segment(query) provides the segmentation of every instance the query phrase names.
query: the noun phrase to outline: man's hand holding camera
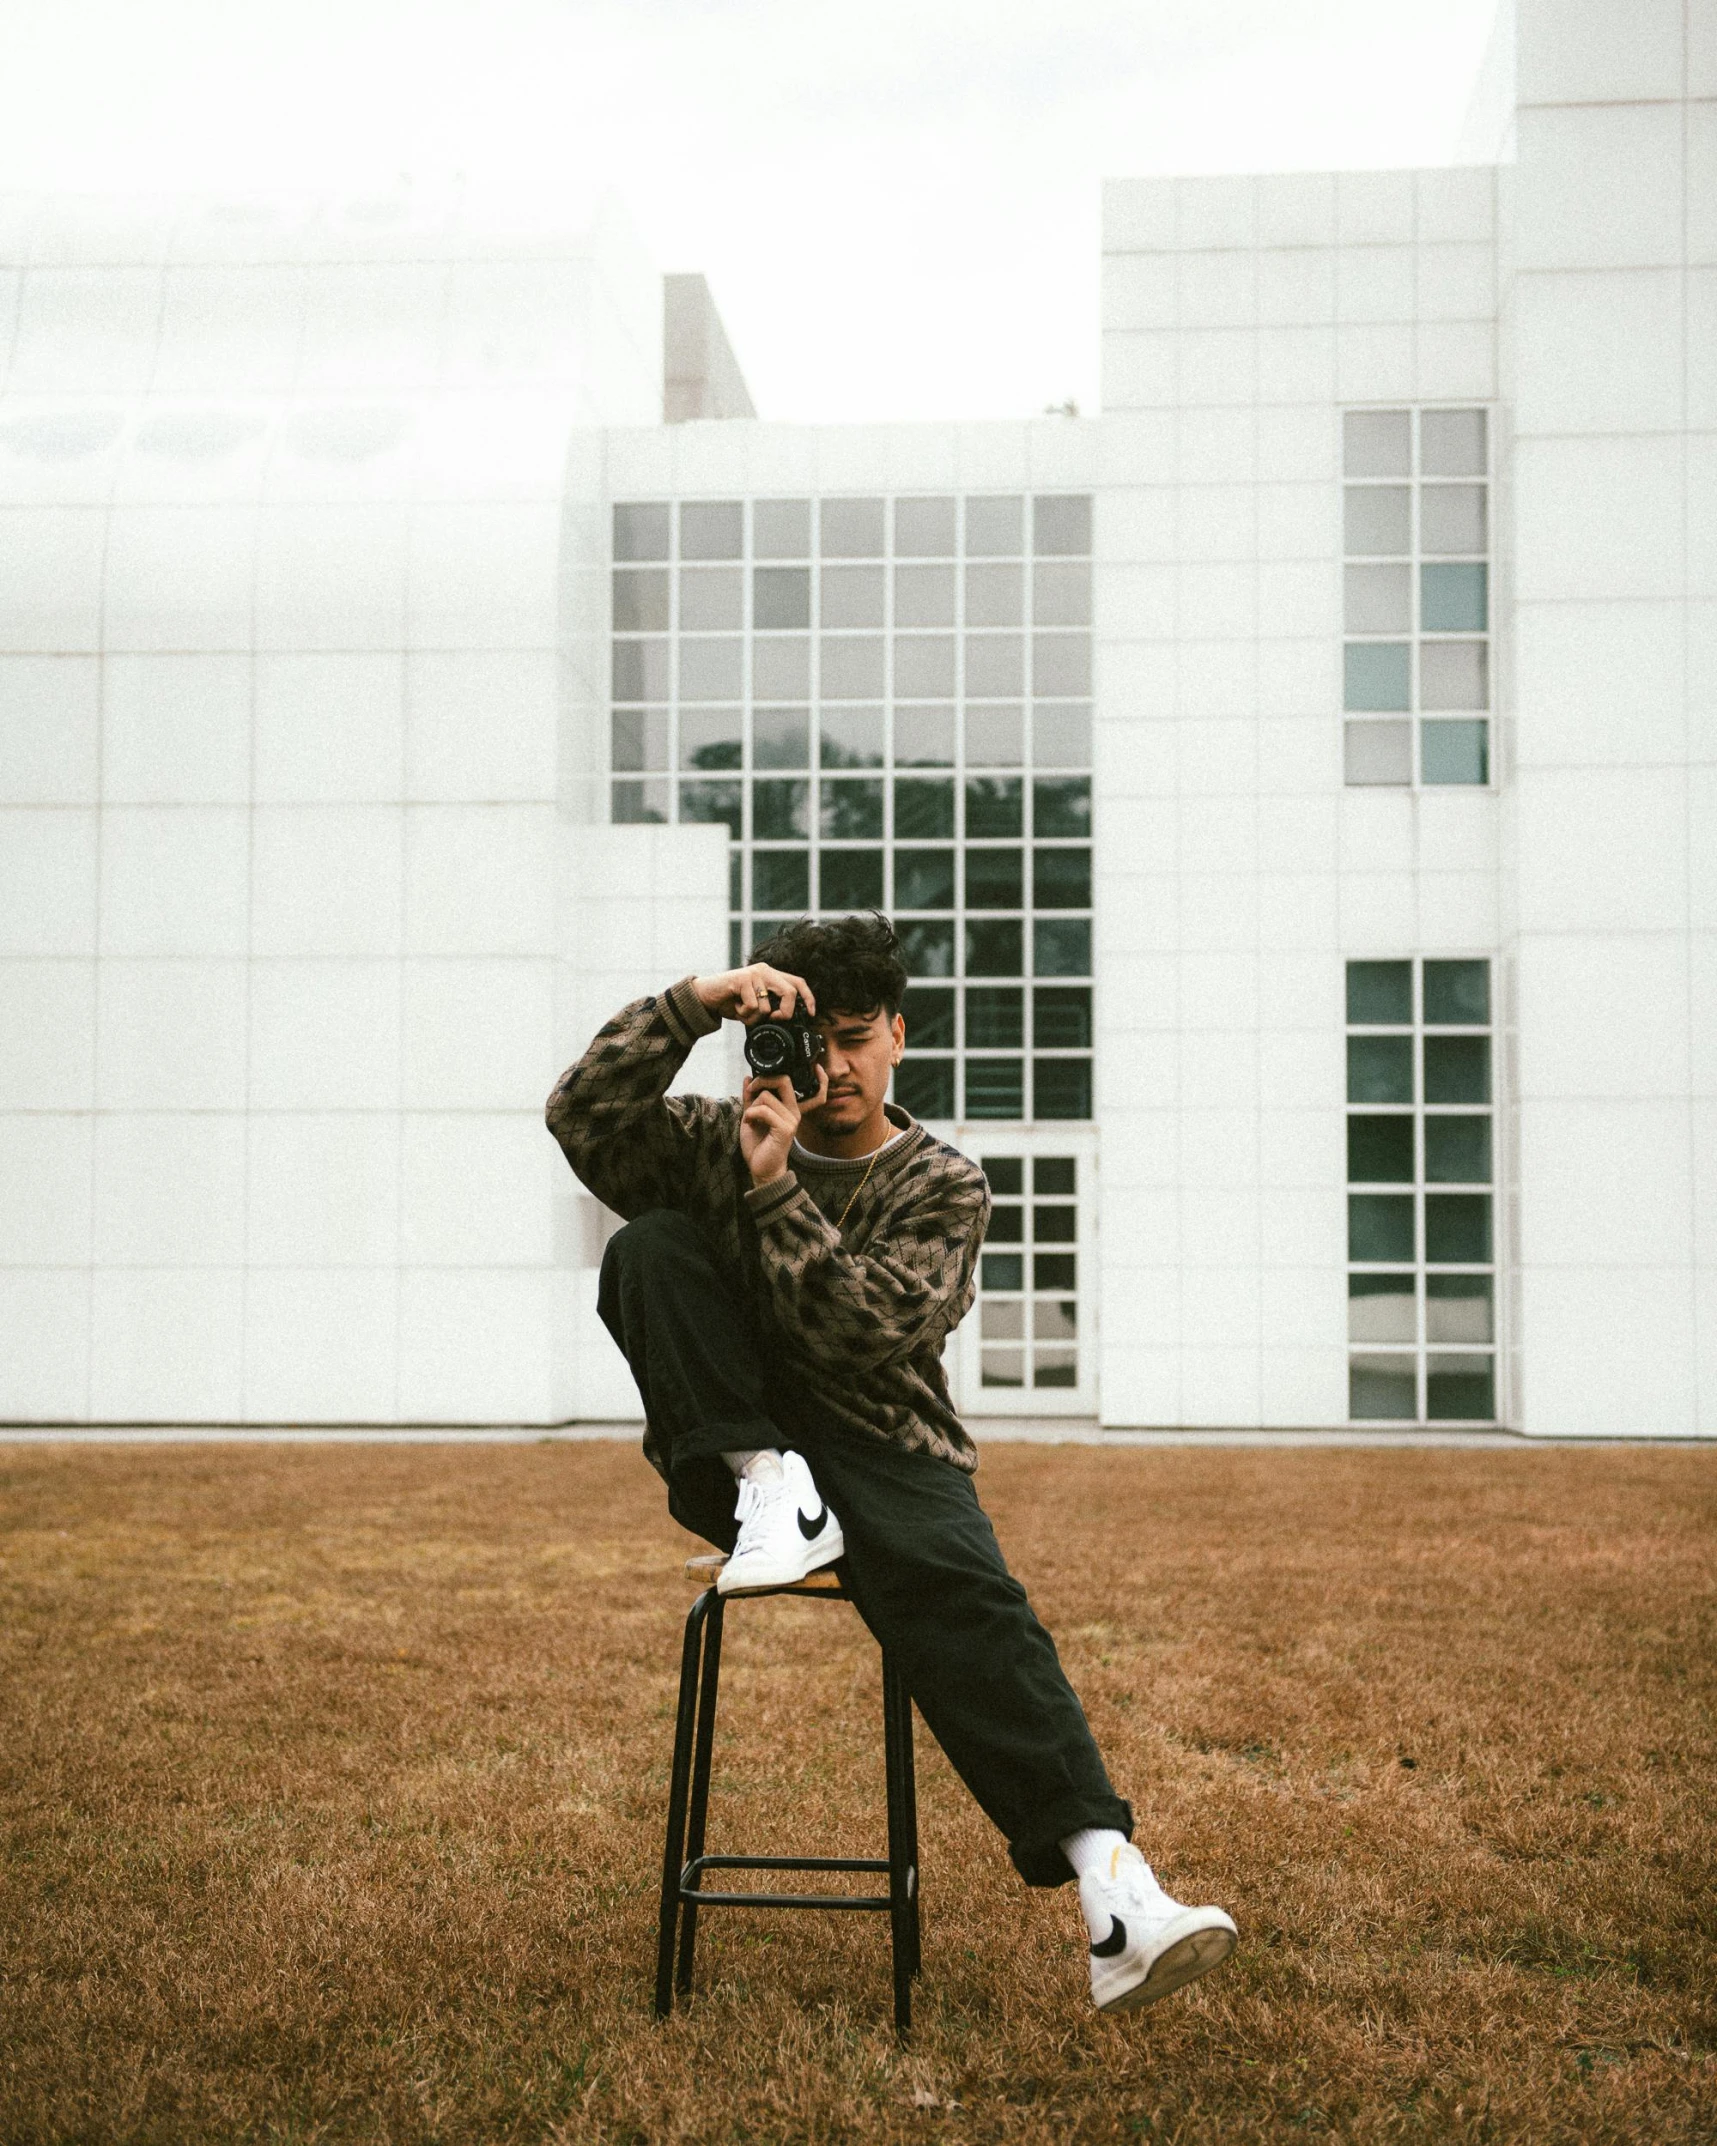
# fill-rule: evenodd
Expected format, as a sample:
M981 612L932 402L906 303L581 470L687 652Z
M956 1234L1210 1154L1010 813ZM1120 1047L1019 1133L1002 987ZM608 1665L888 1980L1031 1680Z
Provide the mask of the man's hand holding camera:
M747 1029L746 1054L753 1071L744 1084L739 1135L742 1156L755 1185L770 1183L785 1173L804 1111L817 1109L826 1098L828 1082L820 1057L820 1039L813 1025L816 1001L804 980L760 962L738 969L694 980L698 998L710 1013L742 1022Z

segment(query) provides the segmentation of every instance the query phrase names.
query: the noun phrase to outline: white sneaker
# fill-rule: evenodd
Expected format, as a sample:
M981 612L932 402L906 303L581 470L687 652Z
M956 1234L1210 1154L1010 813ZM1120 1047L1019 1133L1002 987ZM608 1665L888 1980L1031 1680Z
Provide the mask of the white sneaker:
M782 1453L780 1472L739 1478L736 1513L740 1524L736 1546L717 1579L717 1591L723 1595L792 1584L839 1558L845 1550L841 1526L823 1499L802 1456L790 1451Z
M1090 1943L1092 2001L1103 2011L1129 2010L1150 2005L1220 1964L1232 1950L1239 1934L1232 1919L1216 1906L1187 1907L1165 1894L1140 1851L1128 1844L1113 1851L1107 1876L1087 1876L1080 1881L1080 1897L1090 1931L1107 1928L1107 1935Z

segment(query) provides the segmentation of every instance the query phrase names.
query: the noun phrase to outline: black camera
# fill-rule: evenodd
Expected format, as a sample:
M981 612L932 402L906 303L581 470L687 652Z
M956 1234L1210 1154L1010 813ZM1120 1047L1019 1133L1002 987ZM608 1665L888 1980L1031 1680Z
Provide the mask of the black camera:
M789 1077L796 1098L803 1104L817 1096L819 1085L817 1067L823 1053L822 1035L802 1009L784 1017L772 1012L747 1028L744 1043L745 1057L754 1074L764 1078Z

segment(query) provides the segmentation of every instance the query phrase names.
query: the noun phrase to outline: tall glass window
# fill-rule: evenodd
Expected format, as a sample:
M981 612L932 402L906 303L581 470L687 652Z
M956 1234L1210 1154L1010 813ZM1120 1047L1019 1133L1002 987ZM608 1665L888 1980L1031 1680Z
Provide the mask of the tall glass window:
M980 1260L978 1305L979 1385L991 1395L1009 1390L1068 1391L1080 1385L1080 1308L1078 1235L1079 1158L1075 1155L985 1155L982 1162L993 1196L992 1220Z
M906 1008L910 1047L896 1084L899 1102L927 1120L1088 1120L1092 1109L1091 702L1091 500L1084 494L625 503L613 509L612 814L617 821L721 821L731 832L731 958L789 917L882 907L896 918L913 980Z
M1344 637L1345 781L1358 786L1481 784L1489 782L1492 657L1489 574L1489 428L1485 409L1348 410L1343 419Z
M1350 961L1346 969L1350 1416L1357 1421L1493 1421L1495 1417L1496 1280L1491 993L1488 961Z

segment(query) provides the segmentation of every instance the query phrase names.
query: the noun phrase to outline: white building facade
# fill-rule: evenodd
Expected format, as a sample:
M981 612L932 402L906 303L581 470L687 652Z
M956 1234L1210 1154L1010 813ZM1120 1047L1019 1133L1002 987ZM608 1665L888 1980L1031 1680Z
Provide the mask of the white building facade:
M660 415L663 288L612 201L546 220L528 201L343 203L9 202L0 243L0 795L0 1261L0 1415L58 1421L549 1421L624 1398L567 1274L579 1220L540 1119L547 1082L612 994L722 950L719 929L699 938L698 874L719 886L718 844L584 829L604 651L580 622L605 584L606 537L597 500L600 427Z
M281 211L267 228L200 207L118 217L19 203L0 254L0 1177L0 1418L79 1421L567 1421L633 1405L591 1308L605 1217L571 1185L539 1122L548 1081L612 1003L749 945L777 917L879 904L896 917L914 966L901 1101L985 1162L998 1203L977 1309L953 1345L964 1407L1128 1425L1504 1424L1535 1434L1714 1435L1717 1406L1717 5L1645 0L1622 28L1588 0L1520 0L1475 107L1489 161L1430 171L1111 182L1104 195L1103 416L999 425L804 428L756 422L714 316L670 322L675 423L662 424L662 292L611 206L546 230L492 209ZM708 1045L691 1078L727 1084L731 1060Z

